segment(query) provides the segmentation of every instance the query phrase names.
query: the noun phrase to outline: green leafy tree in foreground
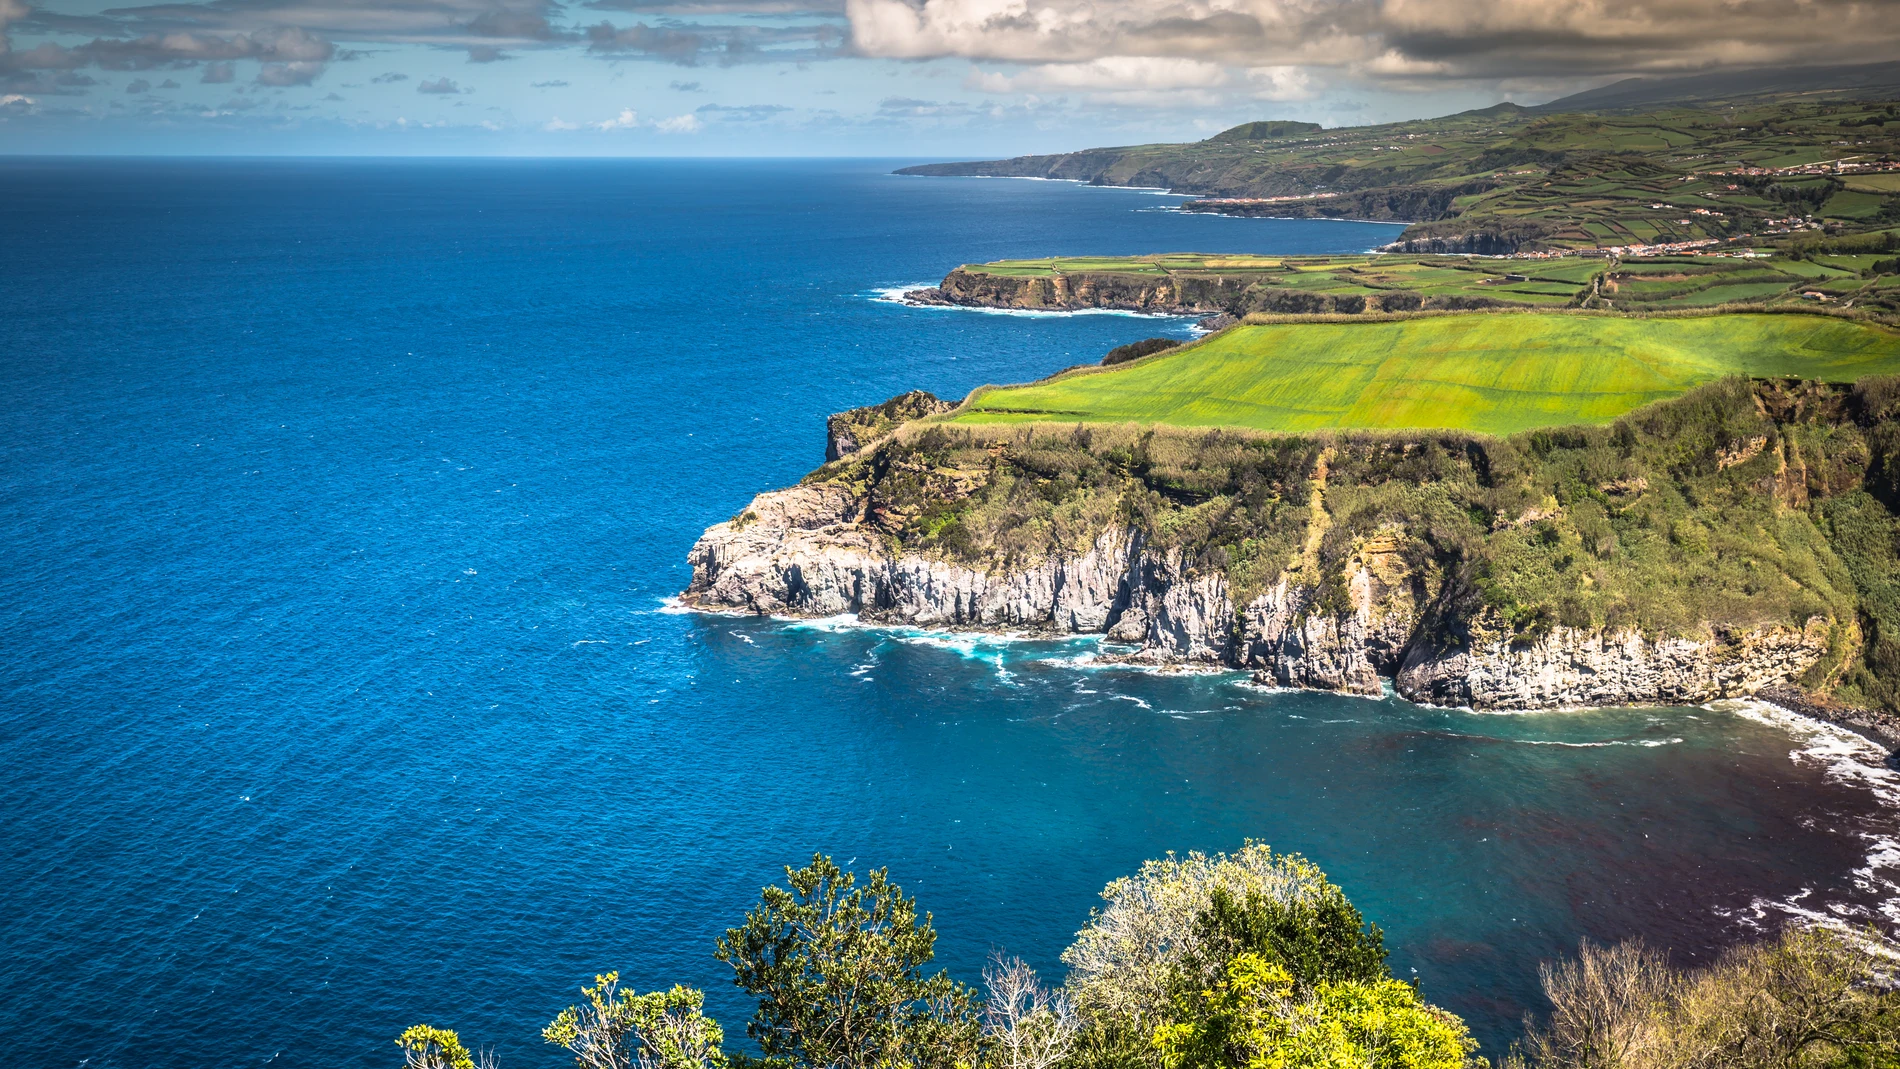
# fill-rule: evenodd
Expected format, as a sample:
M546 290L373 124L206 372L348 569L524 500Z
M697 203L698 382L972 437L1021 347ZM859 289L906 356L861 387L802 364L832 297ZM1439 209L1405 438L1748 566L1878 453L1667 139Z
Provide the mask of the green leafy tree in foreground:
M724 1069L728 1061L721 1048L724 1036L716 1021L703 1015L703 992L680 985L668 991L639 994L618 989L618 972L596 976L595 985L581 989L585 1003L564 1009L541 1033L547 1042L568 1049L580 1069Z
M1364 920L1339 887L1323 881L1296 898L1280 900L1249 889L1241 899L1223 885L1211 888L1208 907L1197 919L1195 928L1200 941L1187 968L1218 976L1227 962L1247 952L1284 968L1302 991L1327 982L1375 982L1388 977L1382 930Z
M1304 996L1285 965L1245 952L1229 962L1215 987L1186 996L1177 1021L1157 1028L1153 1039L1166 1069L1461 1069L1476 1046L1459 1019L1422 1002L1412 986L1388 977L1371 981L1320 982Z
M741 927L730 929L718 942L715 956L733 966L736 985L759 998L759 1007L747 1030L769 1061L814 1069L966 1069L977 1065L984 1042L971 991L941 971L926 977L921 969L934 957L935 932L928 914L919 919L915 902L888 880L886 869L873 870L862 887L827 857L816 853L808 867L787 871L789 889L768 885Z
M406 1029L395 1041L403 1053L407 1069L476 1069L475 1062L454 1031L418 1024Z

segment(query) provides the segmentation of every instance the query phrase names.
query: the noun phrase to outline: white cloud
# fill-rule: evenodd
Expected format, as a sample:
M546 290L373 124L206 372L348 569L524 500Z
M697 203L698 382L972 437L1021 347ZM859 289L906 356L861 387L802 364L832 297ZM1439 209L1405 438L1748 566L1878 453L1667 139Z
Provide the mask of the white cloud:
M596 122L591 124L596 128L602 131L608 131L632 128L639 125L637 112L632 109L622 109L617 116L611 119Z
M566 121L556 116L550 119L542 128L547 132L560 132L578 130L581 124Z
M1441 75L1453 72L1450 64L1440 61L1429 61L1410 57L1394 49L1388 50L1359 65L1359 69L1377 75L1401 77L1412 77Z
M702 121L694 114L689 113L662 120L654 124L656 129L662 133L694 134L700 131L703 127Z
M1271 66L1250 68L1246 73L1247 82L1254 87L1253 95L1256 99L1274 101L1304 100L1312 98L1315 94L1311 77L1306 69L1292 66Z
M1251 68L1293 66L1351 68L1375 77L1492 79L1698 71L1719 65L1820 62L1835 63L1890 59L1900 48L1900 23L1889 0L1345 0L846 0L853 48L862 55L911 59L950 57L1029 64L1082 63L1114 57L1173 57Z
M1223 87L1233 80L1226 69L1218 64L1195 59L1143 56L1113 56L1084 62L1032 65L1012 74L974 70L967 84L970 88L992 93L1076 91L1133 91Z

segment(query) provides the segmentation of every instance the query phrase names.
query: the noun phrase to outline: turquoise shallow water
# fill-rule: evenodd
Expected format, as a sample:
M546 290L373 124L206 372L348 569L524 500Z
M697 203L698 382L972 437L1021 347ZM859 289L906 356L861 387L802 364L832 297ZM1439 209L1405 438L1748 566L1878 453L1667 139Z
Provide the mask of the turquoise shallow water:
M1022 381L1182 323L1109 316L1034 318L903 308L873 298L969 259L1172 249L1307 252L1362 250L1393 232L1379 225L1210 219L1157 211L1165 197L1048 183L898 179L865 162L96 162L0 161L0 239L11 284L0 291L0 810L0 1014L12 1064L31 1066L390 1065L399 1028L426 1019L498 1048L504 1066L561 1065L536 1032L594 972L617 967L639 986L697 983L735 1035L746 1013L710 956L711 941L786 864L821 848L861 868L883 864L937 916L942 962L968 980L995 947L1050 969L1103 883L1170 849L1228 849L1255 837L1319 861L1388 932L1396 970L1466 1016L1494 1051L1535 1003L1535 963L1578 939L1644 934L1692 959L1797 909L1869 916L1890 893L1866 860L1896 820L1831 739L1727 711L1683 710L1497 717L1248 687L1239 676L1158 675L1102 666L1089 643L1024 642L665 612L697 532L819 460L824 413L920 386L955 396L984 381Z

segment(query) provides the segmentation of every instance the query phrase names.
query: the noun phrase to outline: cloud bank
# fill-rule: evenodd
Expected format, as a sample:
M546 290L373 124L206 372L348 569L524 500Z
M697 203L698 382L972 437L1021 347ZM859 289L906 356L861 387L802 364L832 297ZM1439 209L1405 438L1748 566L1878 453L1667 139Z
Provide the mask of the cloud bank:
M1436 80L1569 77L1693 71L1724 66L1873 61L1900 55L1900 4L1890 0L846 0L853 48L861 55L909 59L951 57L1029 65L1084 64L1131 58L1172 58L1250 69L1285 67L1343 68L1364 77ZM1164 81L1180 75L1155 67Z

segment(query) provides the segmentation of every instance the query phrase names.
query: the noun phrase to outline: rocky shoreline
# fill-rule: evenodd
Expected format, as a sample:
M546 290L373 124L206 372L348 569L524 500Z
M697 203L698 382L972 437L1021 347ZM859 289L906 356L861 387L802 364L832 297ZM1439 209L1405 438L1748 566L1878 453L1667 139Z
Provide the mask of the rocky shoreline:
M798 485L757 495L736 517L707 529L688 554L693 576L679 603L691 609L795 617L855 616L868 624L1051 636L1101 635L1130 664L1248 671L1259 684L1375 697L1390 690L1418 704L1498 710L1697 704L1753 697L1900 748L1900 727L1871 659L1888 657L1883 579L1895 567L1900 521L1879 498L1900 460L1887 457L1900 383L1872 379L1859 386L1732 380L1644 410L1614 426L1485 439L1459 435L1267 437L1197 429L944 423L957 407L919 390L829 418L825 464ZM1754 532L1714 551L1717 525Z
M864 520L864 504L848 487L820 483L760 494L737 519L711 527L690 552L694 578L680 601L695 610L805 617L854 614L866 622L946 630L1101 636L1134 649L1121 657L1130 663L1246 670L1261 684L1377 697L1389 679L1398 695L1420 704L1494 710L1697 704L1725 698L1755 698L1853 730L1891 749L1900 747L1900 721L1809 695L1791 682L1827 654L1829 622L1816 617L1806 627L1714 628L1699 638L1557 628L1534 644L1480 631L1463 647L1434 640L1423 577L1412 573L1395 544L1365 546L1348 577L1351 605L1341 614L1319 606L1318 591L1284 577L1268 591L1237 606L1221 576L1190 575L1177 551L1156 551L1134 528L1105 529L1086 553L995 573L956 563L897 553Z
M905 291L900 300L911 305L1035 311L1068 311L1107 310L1159 315L1227 317L1231 322L1250 314L1289 315L1337 315L1520 307L1522 302L1463 294L1425 295L1400 288L1377 294L1327 293L1261 284L1257 277L1246 275L1197 274L1139 275L1105 271L1025 275L996 275L960 267L951 271L938 286Z

